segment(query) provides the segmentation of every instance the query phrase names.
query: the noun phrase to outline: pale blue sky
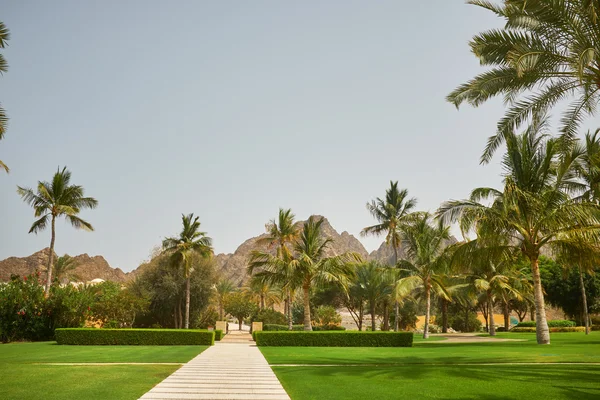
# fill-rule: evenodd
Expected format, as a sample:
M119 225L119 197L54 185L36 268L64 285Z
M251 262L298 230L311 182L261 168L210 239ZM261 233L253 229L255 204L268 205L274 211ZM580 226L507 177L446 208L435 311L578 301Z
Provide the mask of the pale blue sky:
M0 257L25 256L49 245L50 233L27 234L34 212L16 195L16 185L34 186L38 180L49 180L59 165L71 169L73 181L99 200L99 209L82 213L97 229L92 233L76 231L61 221L57 228L57 253L103 255L112 266L128 271L136 267L164 237L179 232L181 213L195 212L214 241L215 252L232 252L244 240L263 232L265 223L275 216L279 207L291 207L301 220L314 213L326 215L336 230L357 234L373 221L364 206L368 200L383 195L391 180L396 180L419 200L420 209L435 210L442 201L466 197L473 187L499 185L499 165L480 166L477 160L503 109L499 100L476 109L464 106L459 112L443 98L456 86L482 70L466 44L475 32L502 24L489 13L458 0L414 1L107 1L2 1L0 19L10 28L12 37L4 54L11 68L0 80L0 100L12 120L5 140L0 143L0 158L12 168L10 175L0 174ZM377 247L382 239L361 239L369 251Z

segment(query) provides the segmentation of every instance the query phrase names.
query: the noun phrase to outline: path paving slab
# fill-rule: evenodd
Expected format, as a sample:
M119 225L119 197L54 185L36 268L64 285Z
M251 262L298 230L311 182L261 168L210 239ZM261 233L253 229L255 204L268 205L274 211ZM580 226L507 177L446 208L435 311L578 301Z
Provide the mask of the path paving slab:
M252 340L250 334L243 334L227 335L221 340L194 358L141 397L140 400L169 400L173 399L208 400L290 400L290 399L264 357Z

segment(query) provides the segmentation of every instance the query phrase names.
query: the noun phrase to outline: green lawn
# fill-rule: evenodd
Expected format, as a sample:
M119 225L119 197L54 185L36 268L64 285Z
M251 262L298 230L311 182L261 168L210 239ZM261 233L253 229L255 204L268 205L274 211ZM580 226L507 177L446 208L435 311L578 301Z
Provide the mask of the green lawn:
M324 399L405 398L434 399L484 399L497 400L526 398L530 400L577 399L600 399L600 332L593 332L589 337L581 333L557 333L552 335L552 345L540 346L535 343L535 334L498 334L499 338L526 339L522 342L463 343L445 343L438 341L416 341L414 348L342 348L264 347L260 349L271 364L309 364L315 366L273 366L274 371L293 400ZM543 363L584 363L580 365L541 364ZM538 365L516 365L512 363L535 363Z
M207 348L206 346L60 346L51 341L41 343L20 343L0 345L0 399L6 400L13 399L33 400L42 398L50 400L69 399L106 399L131 400L136 399L180 367L177 365L121 365L101 366L85 365L81 366L59 365L46 365L42 363L114 363L133 362L156 363L185 363Z
M440 341L416 341L413 348L371 348L359 347L355 348L295 347L264 347L260 348L270 364L374 364L379 365L402 364L451 364L474 363L508 363L525 362L532 363L555 362L600 362L600 332L592 332L589 336L579 333L558 333L551 335L552 345L540 346L535 343L535 334L498 334L498 338L527 339L522 342L458 343L444 343Z

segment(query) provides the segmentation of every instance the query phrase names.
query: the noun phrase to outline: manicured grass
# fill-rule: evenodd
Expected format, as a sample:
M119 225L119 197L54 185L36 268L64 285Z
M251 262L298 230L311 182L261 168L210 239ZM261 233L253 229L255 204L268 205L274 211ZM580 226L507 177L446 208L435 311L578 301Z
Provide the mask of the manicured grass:
M294 400L329 399L449 399L474 400L478 399L499 400L513 399L544 400L576 399L581 400L600 399L600 366L563 366L557 365L535 366L428 366L420 365L397 367L274 367L275 373L290 396Z
M14 343L0 345L0 400L15 399L88 399L92 400L121 399L135 400L179 368L179 365L112 365L108 366L80 365L76 366L64 365L45 365L40 363L122 363L126 362L161 363L185 363L203 351L208 346L61 346L53 342L40 342L36 343Z
M82 362L108 363L113 362L172 362L185 363L209 347L207 346L61 346L53 342L38 342L34 343L13 343L0 345L0 363L30 363L63 362L67 363Z
M509 333L499 334L499 338L527 339L521 342L459 343L427 342L417 341L412 348L331 348L299 347L259 348L270 364L372 364L376 365L431 364L494 363L510 363L527 362L531 363L556 362L600 362L600 332L592 332L589 336L579 333L556 333L551 336L552 344L547 346L536 345L535 334L513 334Z
M61 366L14 364L0 364L0 397L4 400L35 400L39 399L52 400L77 399L96 400L133 400L138 398L180 367L169 365L130 365L108 366Z
M328 399L402 398L475 400L480 399L500 400L525 398L529 400L590 399L600 399L600 365L594 365L600 362L600 332L594 332L589 336L579 333L558 333L551 335L552 345L540 346L535 343L535 334L499 334L498 338L525 339L522 342L458 343L445 343L438 341L416 341L413 348L314 348L285 347L260 349L271 364L308 364L312 366L273 366L274 371L293 400ZM582 365L540 364L549 363L590 363ZM512 363L536 363L532 365L520 365ZM330 363L336 366L323 366Z

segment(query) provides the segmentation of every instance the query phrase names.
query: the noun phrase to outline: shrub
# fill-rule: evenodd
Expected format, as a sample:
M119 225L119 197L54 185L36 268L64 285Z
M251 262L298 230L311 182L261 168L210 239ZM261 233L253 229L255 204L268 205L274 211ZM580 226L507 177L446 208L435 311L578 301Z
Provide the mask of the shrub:
M347 329L346 328L340 325L335 325L331 324L329 325L321 325L313 326L313 331L344 331ZM302 327L301 331L302 329L303 331L303 325Z
M333 325L337 325L341 324L342 320L341 316L334 307L321 305L315 311L313 316L314 324L318 326Z
M585 327L576 327L570 326L572 327L553 327L549 328L550 333L563 332L583 332L585 331ZM515 327L510 330L510 332L521 333L535 333L537 328L533 327Z
M276 324L266 324L264 325L263 326L263 331L288 331L289 328L288 325ZM303 331L305 326L301 325L293 325L293 331Z
M258 346L305 346L328 347L412 347L413 339L413 332L360 332L356 331L334 332L270 332L260 331L255 333L254 337Z
M214 330L215 336L215 341L220 341L224 336L224 334L222 330Z
M551 320L547 321L549 328L558 327L575 327L576 325L574 321L564 320ZM524 322L519 322L516 327L520 328L529 327L536 327L536 322L534 321L522 321Z
M287 319L285 315L281 313L274 310L268 309L263 309L265 310L260 310L255 313L251 318L251 322L263 322L263 327L268 324L285 325L287 326Z
M218 311L214 307L210 306L199 313L193 324L192 328L202 329L206 329L210 326L214 327L219 317Z
M592 331L600 331L600 325L592 325L591 328Z
M56 340L59 345L214 345L215 332L202 331L198 330L164 329L103 329L71 328L65 328L63 329L56 329L55 334Z

